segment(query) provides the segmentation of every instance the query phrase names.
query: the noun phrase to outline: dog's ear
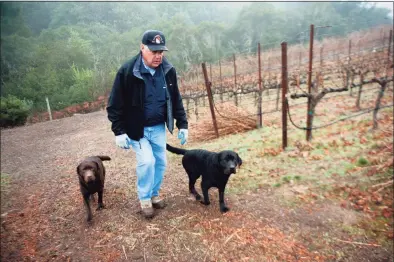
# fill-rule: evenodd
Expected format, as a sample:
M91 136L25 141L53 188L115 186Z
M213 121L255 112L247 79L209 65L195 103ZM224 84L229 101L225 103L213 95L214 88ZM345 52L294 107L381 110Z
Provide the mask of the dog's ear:
M224 153L220 152L218 153L217 154L217 162L221 168L222 166L223 168L223 160L222 162L223 158L222 160L223 156L223 154Z
M237 162L239 166L241 166L243 162L242 163L242 159L239 157L238 153L236 153L237 157Z
M76 171L79 177L81 175L81 171L80 173L81 169L81 164L79 164L76 169Z
M82 163L80 163L77 167L76 169L78 178L80 182L83 181L84 181L82 175Z

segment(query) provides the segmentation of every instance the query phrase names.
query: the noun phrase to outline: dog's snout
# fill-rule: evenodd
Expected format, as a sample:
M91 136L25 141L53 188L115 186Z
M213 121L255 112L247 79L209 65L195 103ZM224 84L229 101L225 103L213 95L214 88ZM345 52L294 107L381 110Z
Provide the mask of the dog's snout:
M92 182L95 181L95 177L93 172L89 171L84 174L84 179L86 183Z
M230 172L235 174L236 172L236 168L234 167L230 167Z

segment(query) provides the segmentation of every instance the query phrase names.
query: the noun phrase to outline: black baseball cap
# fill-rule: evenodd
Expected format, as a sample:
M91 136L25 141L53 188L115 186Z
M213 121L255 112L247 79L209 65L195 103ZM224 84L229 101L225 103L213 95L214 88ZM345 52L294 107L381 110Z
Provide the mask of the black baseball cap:
M160 31L156 30L148 30L144 32L142 39L142 44L147 45L150 50L153 51L168 51L167 47L165 45L165 38L164 34Z

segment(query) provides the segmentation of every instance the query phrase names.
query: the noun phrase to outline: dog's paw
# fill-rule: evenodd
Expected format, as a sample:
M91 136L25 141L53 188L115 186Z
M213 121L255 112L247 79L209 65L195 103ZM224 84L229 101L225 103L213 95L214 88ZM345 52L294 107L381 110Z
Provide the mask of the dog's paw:
M198 194L196 194L195 197L196 201L201 201L202 197Z
M205 205L210 205L210 201L199 200L201 201L199 202Z
M92 220L92 216L90 213L87 217L87 222L93 221Z
M105 209L105 206L101 203L99 204L98 205L98 206L96 210L97 210Z
M230 209L229 208L225 206L221 206L220 209L221 212L224 213L228 212Z

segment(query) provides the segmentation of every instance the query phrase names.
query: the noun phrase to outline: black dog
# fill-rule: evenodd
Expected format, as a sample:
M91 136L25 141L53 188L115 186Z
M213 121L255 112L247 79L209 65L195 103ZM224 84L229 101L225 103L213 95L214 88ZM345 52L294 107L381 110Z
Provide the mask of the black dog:
M106 160L111 160L111 158L107 156L93 156L85 158L78 166L77 169L77 173L79 178L80 188L84 201L85 206L87 211L87 221L92 220L92 214L89 202L89 198L95 193L98 193L98 206L97 210L104 208L103 201L103 193L105 178L105 168L102 162Z
M215 187L219 189L219 196L220 212L226 212L230 209L224 204L224 193L227 182L231 174L236 173L236 167L242 165L242 160L236 152L227 150L217 153L199 149L187 150L173 147L167 144L166 149L172 153L184 155L181 162L189 177L189 189L196 199L206 205L210 204L208 193L208 191L211 187ZM202 175L201 188L205 199L202 201L200 196L195 189L195 181Z

